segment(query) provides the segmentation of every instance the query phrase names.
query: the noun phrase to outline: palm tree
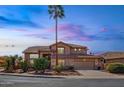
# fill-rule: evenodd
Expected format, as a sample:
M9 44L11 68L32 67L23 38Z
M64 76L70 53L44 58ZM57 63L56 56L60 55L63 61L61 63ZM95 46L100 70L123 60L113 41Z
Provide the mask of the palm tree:
M62 6L60 5L49 5L48 9L49 7L48 12L50 14L50 18L53 18L55 21L55 27L56 41L56 65L58 65L58 44L57 46L58 38L58 19L62 19L65 15L64 14L64 10Z

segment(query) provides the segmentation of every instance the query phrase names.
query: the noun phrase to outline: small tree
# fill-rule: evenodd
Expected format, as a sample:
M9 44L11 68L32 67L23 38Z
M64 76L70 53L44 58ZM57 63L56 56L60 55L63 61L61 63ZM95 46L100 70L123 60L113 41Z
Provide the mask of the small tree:
M13 61L10 57L6 57L5 59L4 68L6 72L13 72L13 62L11 61Z
M20 68L24 71L22 72L27 72L29 67L27 62L23 61L20 62Z
M13 68L14 71L15 69L15 64L16 56L10 56L10 60Z
M63 66L61 65L57 65L56 67L56 64L53 68L53 71L54 69L57 73L61 73L63 69Z
M45 71L46 68L47 70L49 63L49 62L47 58L36 58L38 59L34 59L34 63L33 66L37 74L39 70L41 72L39 73L44 73Z
M17 59L19 58L18 55L14 55L16 56L5 56L5 62L3 66L4 66L6 72L14 72L12 71L16 70L16 65L15 64Z

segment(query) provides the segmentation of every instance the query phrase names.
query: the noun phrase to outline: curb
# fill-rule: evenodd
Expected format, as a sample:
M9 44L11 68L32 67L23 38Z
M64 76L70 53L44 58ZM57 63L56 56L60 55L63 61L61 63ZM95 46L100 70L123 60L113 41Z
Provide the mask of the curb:
M30 77L39 78L66 78L63 76L54 76L42 75L28 75L20 74L16 74L4 73L0 73L0 75L11 76L26 77Z
M75 76L77 77L70 76L72 77L68 76L70 77L66 76L56 76L42 75L30 75L18 74L14 74L10 73L12 74L8 73L0 73L0 75L9 76L13 76L22 77L26 77L39 78L53 78L64 79L69 78L67 79L71 78L80 79L78 78L83 79L124 79L124 77L92 77L82 76L84 77L80 76Z

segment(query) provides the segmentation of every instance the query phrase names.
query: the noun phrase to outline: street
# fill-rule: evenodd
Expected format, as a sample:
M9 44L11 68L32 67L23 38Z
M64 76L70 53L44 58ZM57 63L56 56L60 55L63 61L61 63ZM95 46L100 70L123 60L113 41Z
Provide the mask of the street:
M3 87L124 87L124 79L84 79L82 78L83 79L79 78L75 79L76 78L42 78L26 77L10 76L4 76L0 75L0 86Z

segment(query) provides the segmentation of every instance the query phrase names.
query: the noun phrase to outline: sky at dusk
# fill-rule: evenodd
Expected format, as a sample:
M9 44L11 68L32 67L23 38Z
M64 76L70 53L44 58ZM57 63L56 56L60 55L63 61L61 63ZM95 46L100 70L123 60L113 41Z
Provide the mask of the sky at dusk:
M71 43L78 44L86 46L91 50L88 50L94 53L98 53L110 51L124 51L124 6L78 6L74 5L76 6L63 6L65 11L65 18L60 20L59 21L58 28L59 32L58 37L59 35L59 41L64 41L68 43ZM30 46L36 46L49 45L55 42L55 31L54 26L55 21L49 17L48 10L48 6L2 6L1 4L0 9L0 55L21 54L24 49Z

